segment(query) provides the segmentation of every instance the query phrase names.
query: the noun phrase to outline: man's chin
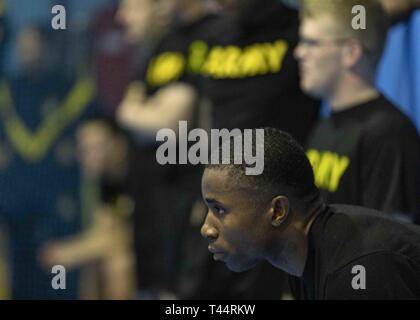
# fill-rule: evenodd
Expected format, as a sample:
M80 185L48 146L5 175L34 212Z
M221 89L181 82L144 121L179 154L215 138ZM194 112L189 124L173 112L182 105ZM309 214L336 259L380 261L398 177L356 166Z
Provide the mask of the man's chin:
M314 88L307 85L302 84L301 87L303 92L309 96L316 99L321 99L323 95L321 94L319 90L317 90Z
M231 272L239 273L248 271L252 269L256 264L257 263L246 263L248 264L242 263L235 263L231 261L226 261L225 263L229 270L233 271Z

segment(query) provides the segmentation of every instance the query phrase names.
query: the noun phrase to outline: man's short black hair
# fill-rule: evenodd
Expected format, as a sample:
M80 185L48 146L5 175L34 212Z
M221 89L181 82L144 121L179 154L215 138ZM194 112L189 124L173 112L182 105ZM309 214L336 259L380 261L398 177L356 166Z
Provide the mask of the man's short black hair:
M289 134L278 129L272 128L264 128L264 169L262 174L253 176L249 175L245 175L245 169L250 166L243 162L242 164L234 164L233 139L230 140L231 147L230 164L208 164L205 168L220 170L230 170L230 174L232 179L243 184L246 180L249 187L253 188L257 195L261 195L262 192L272 195L280 193L284 193L290 197L294 197L303 200L306 198L312 198L319 195L319 191L315 185L313 170L304 150L294 138ZM253 129L253 149L255 152L255 129ZM221 146L218 152L222 153Z

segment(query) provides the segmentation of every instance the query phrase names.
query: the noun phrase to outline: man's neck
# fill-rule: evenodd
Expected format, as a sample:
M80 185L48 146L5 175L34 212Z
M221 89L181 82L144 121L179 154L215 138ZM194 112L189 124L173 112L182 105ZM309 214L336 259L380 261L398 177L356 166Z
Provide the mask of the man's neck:
M322 200L320 197L317 197L310 209L309 209L301 220L301 224L299 226L304 232L307 237L315 219L319 216L319 214L325 210L327 206Z
M305 268L308 255L309 241L309 231L315 220L326 207L326 205L319 199L307 212L303 214L296 212L294 213L298 216L289 228L287 236L286 235L287 241L283 238L278 241L281 245L274 250L272 250L273 255L267 260L273 265L291 275L299 277L303 275Z
M374 99L378 97L379 93L371 82L365 82L358 79L349 79L345 84L335 90L335 91L332 95L325 100L329 105L333 111L343 111L351 108Z
M293 230L289 230L287 237L287 239L278 239L278 245L271 250L272 254L267 258L268 262L277 268L282 270L290 275L300 277L302 276L304 271L308 249L307 237L302 230L297 229L292 226L288 228L293 228Z

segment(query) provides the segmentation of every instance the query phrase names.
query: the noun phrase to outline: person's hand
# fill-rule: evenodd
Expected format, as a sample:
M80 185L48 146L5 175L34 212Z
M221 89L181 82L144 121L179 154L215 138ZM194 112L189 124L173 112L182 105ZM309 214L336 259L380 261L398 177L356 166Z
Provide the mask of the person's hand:
M135 122L134 120L139 116L138 114L138 110L140 107L135 103L134 102L125 100L119 107L116 114L117 120L120 125L124 127L128 127L128 128L132 127Z
M43 246L40 251L39 256L39 261L43 268L50 270L52 266L56 265L60 265L67 266L73 264L73 256L67 245L63 243L56 242L54 243L49 243Z
M116 114L117 120L119 124L125 127L132 127L135 123L135 119L138 117L139 109L142 108L144 102L146 98L144 85L139 82L134 82L136 83L131 84L122 102L118 108Z
M125 98L129 100L139 101L143 102L146 96L146 90L145 86L142 82L138 81L132 82L129 86L128 90L127 90Z

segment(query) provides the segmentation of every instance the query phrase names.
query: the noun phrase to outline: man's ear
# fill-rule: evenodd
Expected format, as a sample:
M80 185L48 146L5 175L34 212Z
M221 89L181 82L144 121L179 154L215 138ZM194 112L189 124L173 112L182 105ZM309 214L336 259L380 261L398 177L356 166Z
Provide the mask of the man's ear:
M271 204L270 212L271 216L271 225L274 227L279 227L286 219L289 213L290 208L290 204L289 199L285 196L276 196L276 197L272 199Z
M344 48L343 57L343 62L345 66L349 68L353 68L357 66L361 60L364 52L362 44L357 40L355 39L352 39L348 40Z

